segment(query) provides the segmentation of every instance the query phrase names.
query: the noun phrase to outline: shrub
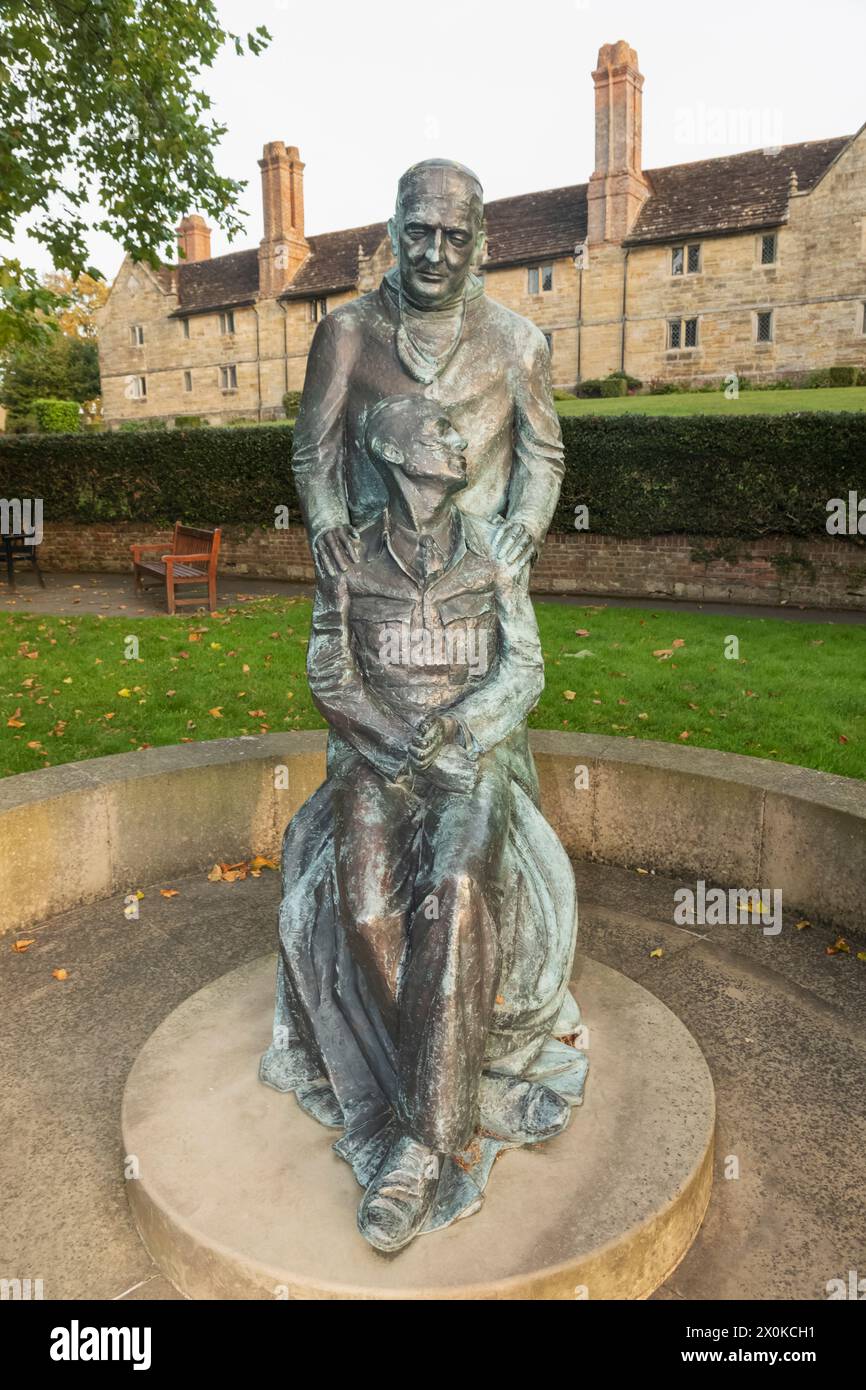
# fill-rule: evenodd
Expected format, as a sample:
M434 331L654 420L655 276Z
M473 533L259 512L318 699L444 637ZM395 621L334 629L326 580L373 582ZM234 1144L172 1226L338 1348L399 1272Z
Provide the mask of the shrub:
M602 380L588 378L578 384L577 391L578 398L590 398L595 399L601 397Z
M602 398L610 398L626 396L628 392L628 385L625 376L611 376L601 382L601 389L600 394Z
M227 423L229 427L242 427L247 428L257 426L259 422L252 418L241 418L230 419Z
M826 499L866 492L866 412L662 417L627 415L569 417L561 420L567 467L553 529L572 531L576 504L588 505L591 531L620 537L675 533L699 536L752 538L769 534L826 535ZM292 427L162 430L65 435L0 436L0 497L43 497L46 521L130 521L169 525L179 516L191 524L272 526L276 507L286 505L292 518L300 522L300 511L291 480Z
M200 428L204 425L203 417L196 415L190 415L186 416L177 416L174 420L174 426L178 429L187 429Z
M849 387L857 385L858 369L857 365L836 365L829 368L830 387Z
M628 391L640 391L643 386L643 381L628 374L621 370L617 370L609 374L608 380L620 378L624 379L626 383Z
M12 435L36 433L38 428L35 416L31 415L21 415L19 416L8 416L6 423L6 433Z
M556 401L560 401L576 399L575 393L562 388L554 388L552 392L553 398Z
M35 418L38 431L44 433L73 433L79 430L80 407L77 401L41 398L32 401L32 413Z
M683 392L685 388L679 383L667 380L656 379L650 382L649 387L649 393L653 395L663 395Z
M301 391L288 391L283 394L282 402L284 413L287 418L293 418L297 416L300 406L302 395Z
M161 419L151 418L143 418L124 421L117 426L118 431L124 433L158 432L166 430L165 422Z
M805 384L808 389L818 389L831 387L830 370L826 368L814 370L808 374Z

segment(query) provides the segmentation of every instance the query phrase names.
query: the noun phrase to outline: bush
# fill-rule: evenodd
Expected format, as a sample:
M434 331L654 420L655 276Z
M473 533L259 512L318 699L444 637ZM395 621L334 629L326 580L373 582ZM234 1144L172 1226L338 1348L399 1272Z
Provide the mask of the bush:
M576 399L575 393L562 388L554 388L552 393L554 401L562 401Z
M36 433L38 428L35 416L31 415L22 415L20 416L8 416L6 423L6 433L12 435Z
M156 418L143 418L124 421L117 426L117 430L122 433L163 432L167 429L164 420Z
M80 407L77 401L41 398L32 401L32 413L35 418L38 431L44 433L73 433L79 430Z
M594 379L588 378L579 383L577 390L577 396L580 398L587 398L596 399L601 397L602 379Z
M627 415L569 417L561 420L567 468L553 529L573 531L575 505L588 505L591 531L620 537L671 533L750 538L771 534L826 535L826 500L856 491L866 496L866 413L802 413L773 416L745 415L662 417ZM168 525L181 516L190 524L272 526L276 507L286 505L293 520L301 518L289 471L293 430L285 425L275 428L158 430L130 433L0 436L0 496L44 498L46 522L123 520Z
M189 429L200 428L204 425L203 417L196 415L190 415L186 416L177 416L174 420L174 425L176 429Z
M850 387L856 385L859 372L857 365L836 365L829 368L830 387Z
M288 391L283 395L282 402L284 413L287 418L293 418L297 416L301 404L302 392L298 391Z
M628 387L627 382L624 376L612 376L602 381L600 394L602 398L607 398L622 397L628 395Z
M830 373L828 368L814 370L809 373L804 385L810 389L819 389L831 386Z
M650 382L649 387L649 393L653 395L663 395L681 393L685 389L682 384L673 381L657 379Z
M642 390L643 382L639 379L634 377L620 370L608 374L608 380L620 378L626 381L628 392Z

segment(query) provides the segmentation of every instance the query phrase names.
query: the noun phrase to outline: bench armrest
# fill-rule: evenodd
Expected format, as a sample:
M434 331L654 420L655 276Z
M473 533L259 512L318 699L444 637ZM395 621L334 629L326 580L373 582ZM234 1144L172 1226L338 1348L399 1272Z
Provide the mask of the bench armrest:
M161 551L164 547L164 543L133 543L130 547L133 555L140 554L149 551Z
M212 553L194 554L179 554L174 553L164 555L160 558L166 563L172 562L185 563L192 561L199 562L208 561L212 559Z

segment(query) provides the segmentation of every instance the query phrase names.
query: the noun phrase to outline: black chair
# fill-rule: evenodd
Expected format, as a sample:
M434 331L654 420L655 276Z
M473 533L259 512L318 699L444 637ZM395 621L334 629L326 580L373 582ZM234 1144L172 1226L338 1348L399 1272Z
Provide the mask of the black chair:
M34 543L28 543L28 533L22 531L0 534L0 554L5 560L8 583L10 589L15 589L15 561L22 559L29 559L35 570L41 587L45 588L45 581L38 560L38 545Z

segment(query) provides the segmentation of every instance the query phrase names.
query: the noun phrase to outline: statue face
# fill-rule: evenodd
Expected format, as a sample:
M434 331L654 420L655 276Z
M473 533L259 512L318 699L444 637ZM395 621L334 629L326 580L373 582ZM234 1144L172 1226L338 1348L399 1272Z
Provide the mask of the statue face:
M466 486L466 451L468 442L433 404L419 398L401 400L385 412L376 429L376 455L391 468L414 480L439 481L450 493Z
M471 184L456 171L439 168L421 168L404 194L400 213L392 225L392 237L399 263L401 282L408 297L419 305L432 308L460 297L469 273L481 232L476 193Z

